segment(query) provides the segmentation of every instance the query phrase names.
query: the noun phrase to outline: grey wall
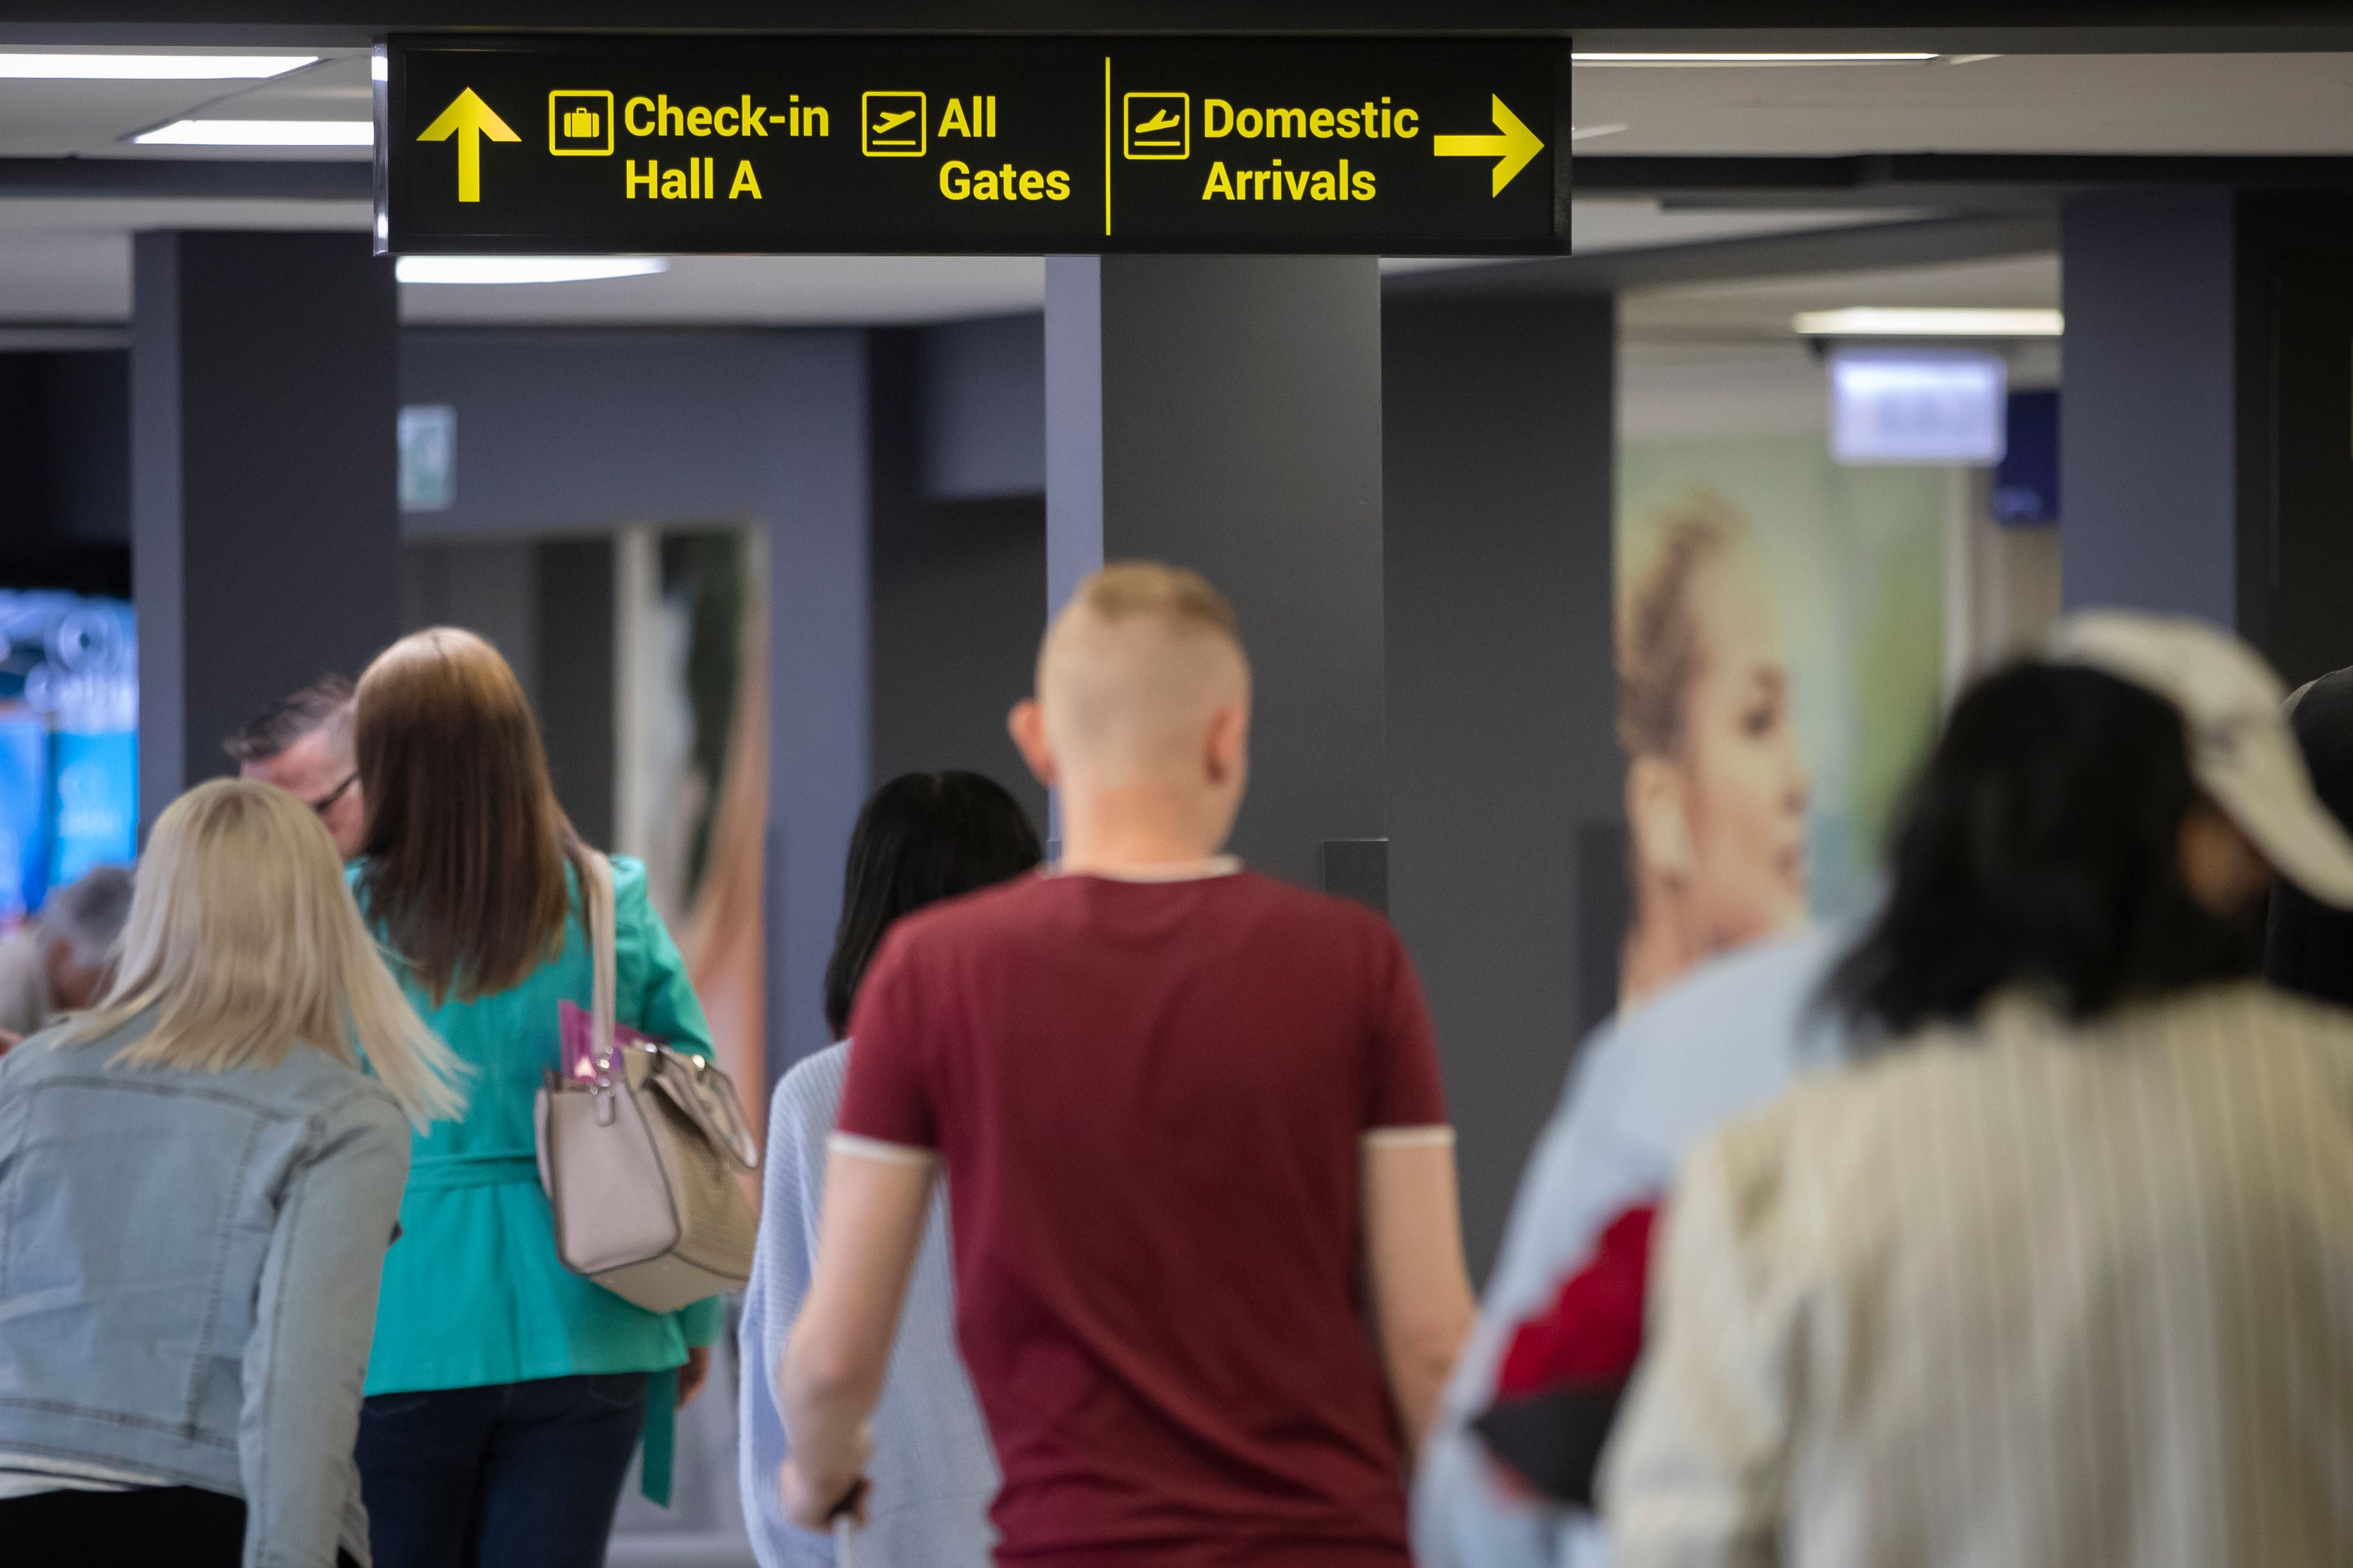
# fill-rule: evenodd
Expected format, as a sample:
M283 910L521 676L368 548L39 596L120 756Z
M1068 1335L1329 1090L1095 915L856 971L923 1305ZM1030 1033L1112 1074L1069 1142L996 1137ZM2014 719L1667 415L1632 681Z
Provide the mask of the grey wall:
M1008 710L1029 689L1045 614L1039 588L1045 571L1044 496L1037 490L977 499L941 499L928 484L942 472L942 452L993 453L995 482L1015 482L1023 475L1001 464L1004 444L977 437L1026 426L1033 443L1025 458L1029 484L1042 484L1043 392L1039 317L970 324L871 333L870 449L871 454L871 776L878 783L909 771L963 769L982 773L1010 788L1045 833L1047 793L1029 774L1005 730Z
M1052 608L1093 561L1157 558L1202 571L1234 600L1256 672L1251 782L1233 844L1257 868L1309 886L1319 882L1324 841L1382 836L1381 330L1377 267L1370 258L1117 257L1048 262L1048 589Z
M1042 316L1036 313L940 325L917 333L923 491L930 499L947 500L1042 495L1045 489L1044 342Z
M125 596L131 593L129 354L122 349L0 353L0 584L58 588Z
M1614 1005L1614 965L1602 997L1578 996L1577 953L1597 942L1613 954L1621 928L1580 931L1580 887L1620 876L1617 863L1579 864L1615 852L1623 773L1613 733L1614 300L1605 297L1455 303L1427 294L1391 298L1383 313L1389 912L1419 968L1440 1032L1462 1184L1467 1247L1476 1274L1487 1272L1529 1148L1553 1109L1584 1017Z
M371 257L365 237L336 234L149 232L135 238L132 374L132 527L140 639L141 818L147 824L187 784L227 771L220 737L291 689L331 669L354 670L397 633L400 582L396 487L396 304L390 260Z
M456 406L456 504L447 511L407 515L411 540L477 539L606 531L628 523L764 522L769 543L771 776L767 875L771 1074L828 1042L821 1010L821 972L830 950L849 832L868 784L869 735L866 370L862 333L828 331L761 333L410 332L402 355L402 401ZM539 643L543 699L565 680L565 661L601 657L594 647L565 652L560 617L581 616L575 629L611 624L611 578L565 584L543 570Z
M535 607L528 635L531 663L546 676L533 682L534 703L541 718L552 782L576 829L592 844L613 844L617 823L617 672L613 653L617 616L617 553L610 540L591 537L546 541L530 549L527 578L517 586Z
M540 701L539 657L542 542L527 540L455 541L408 543L403 551L402 632L442 625L464 626L490 639L507 660L534 708Z

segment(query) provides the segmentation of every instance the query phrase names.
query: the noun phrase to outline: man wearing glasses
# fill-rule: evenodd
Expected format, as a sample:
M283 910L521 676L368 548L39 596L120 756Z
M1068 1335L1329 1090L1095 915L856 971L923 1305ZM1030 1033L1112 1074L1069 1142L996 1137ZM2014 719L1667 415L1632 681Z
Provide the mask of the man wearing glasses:
M224 751L239 764L240 775L269 783L300 797L319 815L346 860L356 853L366 822L353 752L353 687L341 675L328 675L292 693L224 741Z

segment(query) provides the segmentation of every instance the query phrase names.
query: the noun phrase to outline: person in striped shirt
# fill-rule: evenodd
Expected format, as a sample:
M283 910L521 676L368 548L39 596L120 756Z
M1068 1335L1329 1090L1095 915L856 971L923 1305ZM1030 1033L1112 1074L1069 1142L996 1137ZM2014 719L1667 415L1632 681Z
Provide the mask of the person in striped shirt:
M2255 977L2264 895L2275 873L2334 908L2353 907L2353 840L2320 804L2281 713L2282 684L2244 644L2203 624L2106 612L2064 622L2046 656L1987 677L1957 703L1898 830L1888 904L1832 976L1828 995L1868 1041L1849 1070L1807 1082L1703 1140L1682 1170L1662 1220L1644 1357L1602 1468L1604 1508L1627 1568L1757 1565L2316 1565L2353 1561L2353 1016L2268 988Z

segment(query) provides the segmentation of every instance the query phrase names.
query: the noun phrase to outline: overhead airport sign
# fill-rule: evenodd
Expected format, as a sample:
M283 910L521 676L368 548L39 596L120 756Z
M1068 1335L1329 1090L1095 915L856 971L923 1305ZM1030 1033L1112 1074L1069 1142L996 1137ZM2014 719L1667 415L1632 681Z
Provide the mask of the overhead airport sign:
M1564 40L1228 38L631 37L565 39L395 38L381 48L376 110L378 248L401 253L1072 253L1194 251L1480 255L1556 254L1568 249L1569 55Z

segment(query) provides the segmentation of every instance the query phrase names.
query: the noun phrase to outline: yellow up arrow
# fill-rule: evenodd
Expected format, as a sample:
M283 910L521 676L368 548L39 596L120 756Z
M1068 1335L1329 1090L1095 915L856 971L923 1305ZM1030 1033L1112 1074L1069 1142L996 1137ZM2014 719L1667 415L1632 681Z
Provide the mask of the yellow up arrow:
M480 200L480 138L485 135L497 142L512 142L521 139L472 89L467 87L417 138L423 142L459 137L458 201L475 204Z
M1432 143L1435 155L1442 157L1493 157L1498 160L1493 168L1491 195L1499 195L1517 174L1546 146L1497 97L1491 95L1493 121L1500 134L1433 135Z

